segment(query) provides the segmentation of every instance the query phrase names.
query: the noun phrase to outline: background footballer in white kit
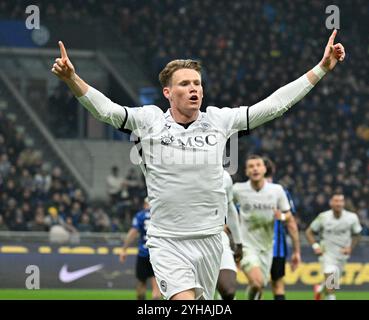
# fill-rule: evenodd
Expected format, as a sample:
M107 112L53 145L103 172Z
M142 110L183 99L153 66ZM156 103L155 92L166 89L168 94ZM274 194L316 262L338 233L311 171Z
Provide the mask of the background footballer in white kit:
M332 195L330 202L331 209L321 213L316 217L306 231L307 238L319 260L326 280L332 275L338 282L346 263L350 256L352 251L359 241L359 236L362 230L357 214L344 209L344 195L339 192ZM335 296L334 291L335 287L333 283L328 289L326 282L322 284L314 287L315 295L315 299L319 300L322 293L326 293L326 300L335 300ZM320 234L320 243L316 242L314 234Z
M268 182L265 178L266 168L263 157L256 155L250 155L246 161L246 174L249 178L248 182L239 183L235 183L233 188L234 194L234 201L240 205L241 234L243 249L243 257L241 261L241 267L249 281L249 299L261 299L263 290L269 281L270 271L272 263L273 254L272 250L273 246L274 220L279 219L288 220L291 215L289 202L285 193L281 185Z
M67 84L73 93L96 119L110 124L118 129L131 131L141 139L142 151L146 167L146 179L149 199L152 209L151 223L148 231L150 256L157 281L164 297L168 299L193 299L200 298L211 299L214 295L222 250L220 233L223 228L226 205L225 191L222 185L223 168L222 163L223 150L227 140L233 133L242 130L250 130L281 115L305 96L323 76L345 58L344 47L340 44L333 45L337 31L335 30L329 39L322 59L317 66L296 80L281 88L264 100L250 107L222 108L208 107L205 113L200 111L203 95L200 63L192 60L175 60L167 64L160 74L160 80L163 87L163 95L168 99L170 107L166 113L156 106L147 106L140 108L129 108L114 103L100 92L90 86L77 75L62 42L59 42L61 57L56 59L51 71ZM190 161L197 155L202 161Z

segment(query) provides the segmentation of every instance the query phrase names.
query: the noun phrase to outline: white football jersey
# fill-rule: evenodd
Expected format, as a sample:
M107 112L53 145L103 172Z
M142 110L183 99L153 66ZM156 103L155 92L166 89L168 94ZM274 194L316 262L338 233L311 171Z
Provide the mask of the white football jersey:
M319 214L313 221L310 226L313 232L320 234L321 240L321 244L324 254L331 256L337 259L346 259L348 256L341 253L342 248L351 246L352 234L359 234L362 230L357 214L344 209L341 215L337 220L332 210L328 210Z
M192 123L187 129L174 121L169 110L165 113L156 106L145 106L141 108L126 108L128 115L124 128L133 131L140 139L147 186L152 215L151 224L148 230L147 235L167 237L180 237L206 235L218 233L223 229L227 207L226 194L223 185L223 153L226 142L230 135L239 130L247 129L247 107L242 107L233 109L208 107L206 113L200 112L197 120Z
M175 122L170 113L170 109L165 113L156 106L150 105L137 108L124 107L115 103L94 88L89 87L85 95L77 99L87 108L96 119L111 124L117 129L131 131L140 139L140 143L152 216L150 225L147 234L151 236L164 237L187 237L211 235L222 232L227 204L223 182L223 171L222 163L224 147L228 138L238 131L252 129L268 121L280 116L307 94L313 87L305 74L296 80L284 86L265 99L250 107L225 108L207 107L206 112L199 112L197 120L186 128Z
M274 220L275 210L277 209L283 212L289 211L290 207L288 199L281 185L267 182L266 181L263 187L258 192L253 188L250 181L240 183L235 183L233 189L234 201L240 205L241 230L242 244L245 248L251 248L262 251L268 251L272 249L273 242Z

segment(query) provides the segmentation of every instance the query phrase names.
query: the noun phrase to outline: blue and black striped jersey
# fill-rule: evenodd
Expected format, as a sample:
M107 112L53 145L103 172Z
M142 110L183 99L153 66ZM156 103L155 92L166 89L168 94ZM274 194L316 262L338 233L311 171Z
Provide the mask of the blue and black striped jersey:
M273 251L273 257L282 257L286 258L288 254L286 239L286 232L284 224L279 220L275 220L274 227ZM296 209L292 199L291 195L288 190L284 189L285 192L287 196L291 208L291 212L294 216L296 213Z

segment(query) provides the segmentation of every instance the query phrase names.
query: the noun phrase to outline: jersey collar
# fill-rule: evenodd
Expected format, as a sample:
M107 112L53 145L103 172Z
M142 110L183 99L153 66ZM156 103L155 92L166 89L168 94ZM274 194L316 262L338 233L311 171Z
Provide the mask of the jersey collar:
M170 111L170 108L168 108L164 115L165 120L169 122L176 123L176 122L173 118ZM194 123L201 120L203 116L203 114L200 110L197 118L194 122Z

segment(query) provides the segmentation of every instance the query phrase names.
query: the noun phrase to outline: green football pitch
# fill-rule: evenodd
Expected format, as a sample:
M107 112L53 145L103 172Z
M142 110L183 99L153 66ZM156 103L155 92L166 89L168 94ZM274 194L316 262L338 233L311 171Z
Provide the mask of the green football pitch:
M135 300L135 290L78 290L70 289L66 290L62 289L55 290L47 289L34 290L10 289L0 289L0 300ZM369 292L338 291L337 294L337 300L369 300ZM286 296L288 300L313 300L313 295L312 291L287 291ZM237 300L245 300L245 295L244 291L237 291ZM272 295L270 291L266 291L264 295L264 300L272 300ZM150 298L150 294L148 294L148 298Z

